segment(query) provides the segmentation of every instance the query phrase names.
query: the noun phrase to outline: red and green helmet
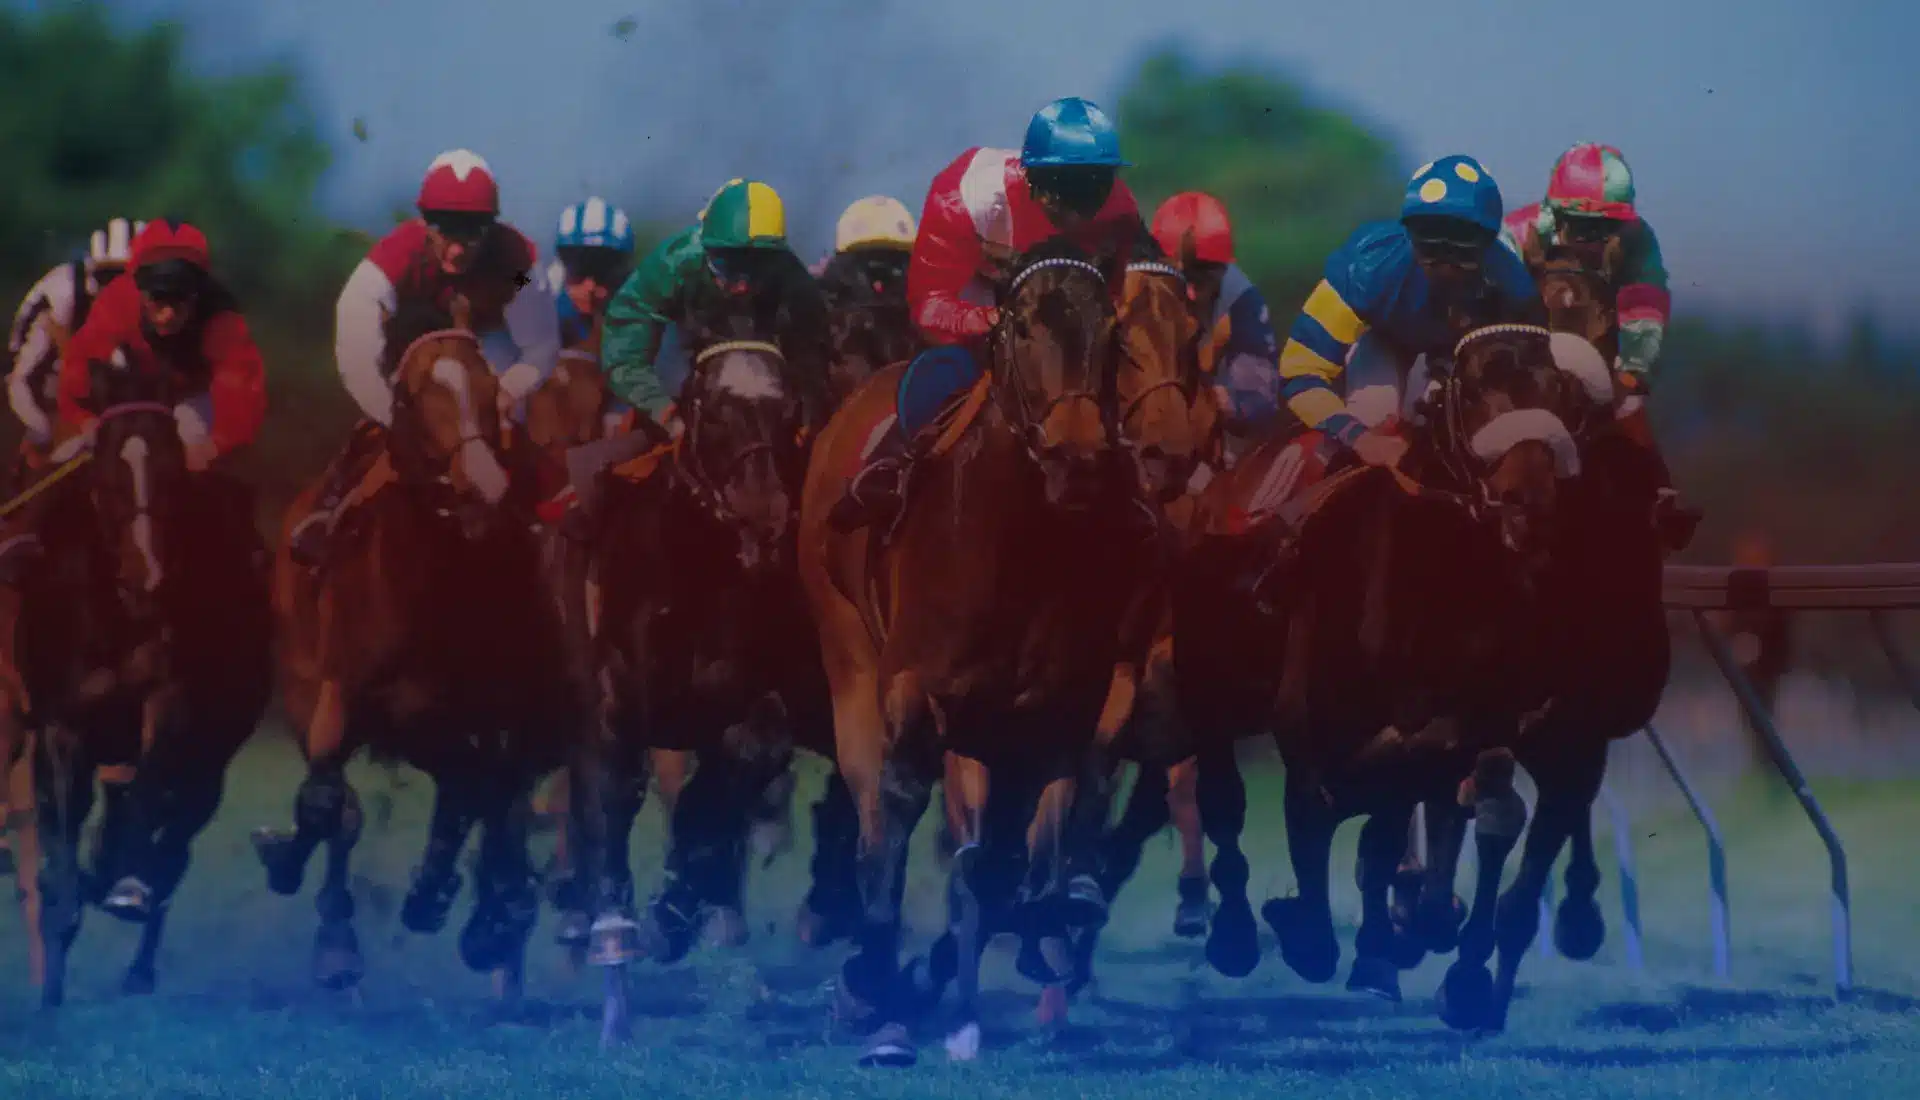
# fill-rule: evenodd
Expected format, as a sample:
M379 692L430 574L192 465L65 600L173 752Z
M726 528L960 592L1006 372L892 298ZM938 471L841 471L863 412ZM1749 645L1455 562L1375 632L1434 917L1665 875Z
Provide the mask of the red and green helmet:
M1594 216L1629 222L1637 217L1634 207L1635 190L1630 169L1621 152L1612 146L1595 143L1579 143L1568 150L1554 163L1545 203L1554 213Z

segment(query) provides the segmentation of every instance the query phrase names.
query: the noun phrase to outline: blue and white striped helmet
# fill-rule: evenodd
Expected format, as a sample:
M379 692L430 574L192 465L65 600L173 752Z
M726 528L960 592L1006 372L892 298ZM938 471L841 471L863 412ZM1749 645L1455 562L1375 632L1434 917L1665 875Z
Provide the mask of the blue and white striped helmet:
M635 240L630 220L624 212L596 196L567 207L561 214L556 241L556 248L608 248L630 253L635 249Z

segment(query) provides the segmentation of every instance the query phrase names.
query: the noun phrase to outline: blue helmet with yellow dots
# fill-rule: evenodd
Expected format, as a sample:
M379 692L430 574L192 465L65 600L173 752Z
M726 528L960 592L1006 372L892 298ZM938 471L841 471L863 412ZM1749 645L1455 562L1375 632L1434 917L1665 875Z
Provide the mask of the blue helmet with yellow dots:
M1465 155L1450 155L1424 165L1413 174L1407 186L1400 216L1403 223L1413 220L1423 222L1444 219L1469 223L1491 237L1498 234L1503 213L1503 202L1496 183L1476 159Z

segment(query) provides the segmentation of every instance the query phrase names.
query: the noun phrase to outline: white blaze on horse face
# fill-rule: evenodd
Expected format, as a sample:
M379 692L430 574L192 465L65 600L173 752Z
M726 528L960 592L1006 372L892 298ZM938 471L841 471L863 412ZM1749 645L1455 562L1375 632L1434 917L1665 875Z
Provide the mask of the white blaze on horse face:
M1552 357L1557 368L1579 381L1590 400L1598 404L1611 404L1614 396L1614 384L1612 374L1603 356L1591 342L1575 333L1555 332L1550 337Z
M1510 411L1497 416L1473 435L1470 445L1473 453L1485 462L1495 462L1520 442L1533 441L1546 443L1554 455L1556 472L1562 478L1577 477L1581 471L1578 446L1570 431L1557 415L1546 409L1529 408Z
M722 360L712 382L714 389L747 400L776 400L785 396L784 384L778 369L772 361L764 357L742 353L729 353Z
M149 594L157 588L162 578L162 567L156 551L151 513L151 498L150 472L148 468L149 446L145 439L133 435L125 441L120 450L120 457L131 472L136 513L132 521L131 536L146 568L144 588Z
M461 439L460 454L466 476L488 504L496 504L505 495L508 485L508 476L490 447L480 435L478 416L470 389L467 365L458 359L441 357L433 365L432 376L455 397L459 412L459 424Z

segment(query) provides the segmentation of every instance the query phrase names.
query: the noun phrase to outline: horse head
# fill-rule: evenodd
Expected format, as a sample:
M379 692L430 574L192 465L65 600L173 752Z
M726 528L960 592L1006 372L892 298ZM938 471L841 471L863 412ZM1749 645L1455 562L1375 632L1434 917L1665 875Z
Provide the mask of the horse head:
M89 492L104 545L110 550L119 592L136 605L152 611L151 601L170 572L168 548L178 542L176 527L188 470L173 399L171 374L131 348L121 348L109 360L90 363L90 401L99 420L95 430Z
M1616 239L1606 246L1608 252L1595 256L1592 251L1559 245L1546 253L1537 282L1553 331L1576 334L1602 348L1615 339L1618 325L1614 286L1607 273L1615 269L1617 262L1608 257L1620 247Z
M905 289L908 252L900 249L872 249L836 256L819 279L829 306L829 329L834 352L831 382L836 400L842 400L875 371L894 363L908 361L923 344L906 305Z
M1189 307L1187 282L1180 270L1159 258L1135 260L1127 267L1118 308L1121 350L1115 381L1122 443L1132 458L1143 499L1163 504L1178 498L1185 490L1211 434L1213 418L1195 405L1213 406L1210 392L1200 385L1198 350L1200 323Z
M417 485L424 481L447 497L436 509L440 515L457 517L467 538L478 539L490 530L510 487L498 404L499 384L471 328L465 299L456 299L450 312L430 304L406 303L386 321L387 348L393 357L394 415L391 443L401 480Z
M804 465L801 436L805 423L804 404L779 344L769 336L768 327L746 313L738 311L697 326L689 344L695 348L694 364L681 398L681 417L687 426L675 472L677 483L710 518L735 534L738 562L750 572L784 565Z
M999 409L1041 471L1049 505L1086 509L1109 484L1108 474L1119 454L1118 406L1115 377L1120 356L1118 315L1108 290L1109 273L1088 254L1064 239L1058 238L1039 244L1015 260L1000 300L1001 318L994 335L994 376Z
M1598 406L1598 392L1610 392L1611 378L1590 345L1574 340L1591 354L1566 356L1566 341L1537 326L1503 324L1479 327L1467 333L1454 348L1454 367L1438 385L1438 396L1429 406L1434 448L1455 479L1471 487L1498 521L1502 541L1511 550L1531 555L1544 551L1562 480L1580 475L1581 457L1576 433L1584 429Z

